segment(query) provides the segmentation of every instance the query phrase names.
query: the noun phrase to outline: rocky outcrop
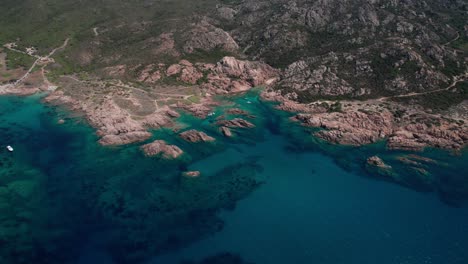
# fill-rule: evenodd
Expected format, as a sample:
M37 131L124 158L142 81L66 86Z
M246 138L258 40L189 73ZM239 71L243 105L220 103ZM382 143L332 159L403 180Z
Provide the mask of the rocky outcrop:
M178 75L178 80L179 80L186 83L193 84L197 83L198 80L203 77L203 73L190 62L186 60L181 60L178 64L174 64L169 67L166 72L166 75L169 76Z
M115 134L104 135L99 141L100 144L105 146L114 145L122 145L144 141L150 138L152 135L151 133L144 131L132 131L134 132L130 132L119 134L113 135Z
M152 54L156 56L167 56L176 57L180 56L180 52L176 50L176 44L174 38L174 34L172 33L164 33L155 38L151 38L146 41L145 44L147 44L145 48L150 49Z
M218 16L222 19L230 21L234 19L234 18L237 13L237 11L231 8L227 7L221 7L217 9Z
M231 130L227 127L224 126L220 127L220 132L226 137L231 137L233 136Z
M217 122L217 125L222 126L229 128L254 128L255 126L254 124L250 123L250 122L240 118L234 118L236 119L228 120L222 120Z
M366 161L366 166L365 166L368 172L382 176L388 179L392 179L398 181L399 181L399 179L398 174L395 173L390 165L387 165L380 157L376 156L371 156L373 157L369 157Z
M468 128L466 124L443 118L427 115L429 116L419 116L417 123L412 123L401 126L397 132L389 138L388 146L392 149L399 149L420 150L422 146L429 146L448 149L460 149L464 147L468 141Z
M352 145L356 146L360 145L373 143L380 139L383 139L393 132L393 115L389 112L379 113L377 112L367 113L356 111L349 111L345 112L326 113L315 115L306 114L300 115L296 115L295 119L301 121L304 125L323 128L324 130L318 131L315 135L330 142L347 145Z
M137 76L137 81L148 84L154 84L162 78L162 72L161 72L165 65L164 64L154 65L156 64L152 64L145 66L143 70L140 72L138 78Z
M206 20L202 20L201 22L194 25L193 26L186 36L186 40L185 44L183 48L186 53L192 53L197 50L210 51L215 49L219 49L230 52L234 52L239 49L239 46L229 33L223 30L212 25Z
M412 133L408 133L408 131L398 131L388 139L387 144L388 149L395 150L417 151L422 151L426 146L427 145L422 142L418 142L417 140Z
M225 57L215 65L211 64L196 64L197 69L185 67L186 71L185 74L182 69L180 79L186 82L196 82L203 77L205 77L200 86L203 90L208 91L212 94L223 94L247 91L253 87L263 85L271 85L279 78L279 71L264 63L260 62L239 60L233 57ZM200 73L204 71L204 75Z
M145 155L150 157L160 155L164 158L167 159L175 159L179 157L183 154L183 151L178 147L174 145L170 145L165 142L166 141L161 140L157 140L153 142L142 146L141 148Z
M255 116L251 114L247 111L237 108L231 108L226 111L227 114L231 115L244 116L248 118L253 119L255 118Z
M51 103L69 106L73 110L83 112L90 124L97 129L97 134L100 138L99 143L103 145L121 145L145 141L153 135L146 130L149 128L159 128L163 126L168 126L172 125L171 118L179 114L166 107L161 108L156 111L149 112L137 119L133 117L129 110L121 107L115 102L112 95L104 96L98 104L93 100L79 99L75 99L70 96L64 94L63 91L55 91L47 96L46 101Z
M182 60L176 64L171 65L164 71L158 69L157 73L164 72L166 77L174 77L179 81L189 84L199 84L202 89L210 94L223 94L247 91L253 87L262 85L269 86L275 83L279 77L280 71L273 68L265 63L256 61L249 61L239 60L233 57L225 57L216 64L196 63L194 64L186 60Z
M391 166L387 165L380 157L376 156L372 156L367 159L367 164L373 166L375 166L382 169L391 169Z
M295 93L299 102L310 102L319 97L336 97L343 96L359 98L373 96L384 92L396 94L405 94L410 92L419 91L435 90L449 83L449 77L437 70L428 62L423 59L423 55L417 52L405 41L388 43L378 42L370 47L363 48L354 52L342 53L331 52L327 54L297 61L289 65L284 72L280 84L281 90L285 93Z
M333 111L337 103L332 104L328 103L301 104L291 103L283 97L273 97L283 100L282 106L292 105L292 107L283 107L283 109L304 112L293 117L292 120L301 122L305 126L315 127L323 129L313 134L316 136L332 143L357 146L368 144L387 139L387 148L414 151L419 151L428 146L440 148L459 150L468 144L468 128L465 123L424 112L417 108L410 108L388 103L384 105L377 101L362 102L346 101L339 103L338 111ZM328 111L321 110L322 107Z
M227 114L236 115L243 115L247 116L251 114L247 111L237 108L231 108L226 111Z
M199 118L206 118L210 112L214 109L212 108L220 104L217 102L215 102L209 98L202 98L201 103L195 104L194 103L190 104L178 103L176 106L177 108L182 109Z
M304 61L298 61L288 66L282 78L281 85L282 87L291 89L297 93L303 93L318 96L333 96L348 95L352 94L355 90L347 81L337 75L337 73L333 68L322 65L317 66L317 61L307 63Z
M193 143L204 142L211 142L215 141L215 138L212 137L207 135L206 133L192 129L181 133L180 134L179 136L186 141Z

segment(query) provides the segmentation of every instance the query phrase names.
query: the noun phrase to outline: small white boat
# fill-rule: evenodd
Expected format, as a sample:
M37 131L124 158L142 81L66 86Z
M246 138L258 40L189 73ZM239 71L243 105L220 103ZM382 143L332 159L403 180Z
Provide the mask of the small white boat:
M12 147L8 145L7 147L6 147L9 152L13 152L14 151L13 147Z
M212 116L215 115L215 112L212 112L208 114L208 116Z

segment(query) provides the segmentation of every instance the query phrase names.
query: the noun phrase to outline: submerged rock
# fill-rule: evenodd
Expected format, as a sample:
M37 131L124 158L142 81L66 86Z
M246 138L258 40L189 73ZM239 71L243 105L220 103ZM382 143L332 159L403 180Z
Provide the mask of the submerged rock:
M215 138L212 137L207 135L206 133L192 129L184 132L180 134L180 137L186 141L194 143L203 142L210 142L215 141Z
M406 157L397 157L396 159L401 162L408 165L419 166L422 164L418 162L410 159Z
M183 175L183 176L192 178L199 177L201 175L200 171L186 171L188 172L184 172Z
M366 169L368 172L382 176L388 179L391 179L397 182L401 182L399 175L394 172L391 166L386 164L380 157L376 156L371 156L373 157L369 157L366 161Z
M249 115L249 112L246 111L238 108L232 108L226 111L228 114L237 115Z
M179 157L183 154L183 151L178 147L174 145L170 145L165 142L166 141L161 140L157 140L153 142L142 146L141 148L145 154L145 155L150 157L154 156L159 155L161 154L163 158L168 159L175 159Z
M391 169L392 167L386 164L380 157L376 156L372 156L367 159L367 164L373 166L383 169Z
M255 116L250 114L249 112L238 108L232 108L228 110L227 109L227 114L234 115L240 115L245 116L249 118L255 118Z
M236 254L231 253L227 252L223 252L225 253L220 253L216 255L207 257L199 262L193 262L187 261L188 262L183 262L181 263L192 264L243 264L253 264L250 262L248 262L242 259L242 257Z
M427 163L434 164L438 164L438 162L436 160L429 158L421 156L414 154L409 154L407 157L412 159L415 160Z

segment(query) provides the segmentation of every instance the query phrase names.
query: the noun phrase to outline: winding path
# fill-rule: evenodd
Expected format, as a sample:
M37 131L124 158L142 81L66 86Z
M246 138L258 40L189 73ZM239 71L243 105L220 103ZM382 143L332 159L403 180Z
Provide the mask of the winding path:
M457 30L457 36L453 39L442 45L444 46L448 46L449 45L460 38L460 34Z
M444 88L433 90L428 91L424 92L403 94L404 95L398 95L378 98L377 101L383 102L389 99L410 97L428 94L444 91L447 91L454 87L454 86L460 82L462 82L468 80L468 72L466 72L462 75L456 76L453 79L452 83L448 86Z
M39 62L42 61L47 61L52 56L59 50L64 48L67 46L70 39L68 37L61 46L54 49L46 56L43 57L35 55L32 55L13 48L11 47L6 46L9 50L17 52L37 58L32 65L24 75L11 85L15 86L14 87L18 85L26 79L34 69Z

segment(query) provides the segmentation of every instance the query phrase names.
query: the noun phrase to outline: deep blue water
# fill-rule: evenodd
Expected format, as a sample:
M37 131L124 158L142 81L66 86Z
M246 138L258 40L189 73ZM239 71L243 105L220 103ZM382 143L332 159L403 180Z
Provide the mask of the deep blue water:
M438 164L420 164L430 173L422 176L395 158L410 153L386 151L382 144L356 148L329 145L310 136L310 131L289 122L286 114L274 111L269 104L258 101L254 93L247 99L240 97L229 100L230 105L218 108L212 120L200 120L184 114L179 121L185 129L194 128L204 131L218 139L215 144L190 144L183 142L170 130L154 131L155 138L162 138L181 147L186 153L181 160L167 161L156 158L145 158L138 149L139 145L110 148L99 147L93 130L78 117L71 117L69 112L41 104L39 97L0 97L0 263L168 263L198 263L208 257L228 252L231 260L241 258L248 263L415 263L442 263L447 264L468 263L468 195L467 154L455 155L439 150L429 150L419 155L436 159ZM256 130L236 131L233 139L224 139L212 124L217 116L234 104L258 116L252 120L257 126ZM365 158L377 154L394 167L396 173L392 178L365 169ZM181 173L187 170L200 170L203 176L192 179L182 177ZM229 256L202 263L241 263L228 261ZM7 153L4 147L7 143L15 147L14 153ZM65 118L65 124L56 124L59 118Z

